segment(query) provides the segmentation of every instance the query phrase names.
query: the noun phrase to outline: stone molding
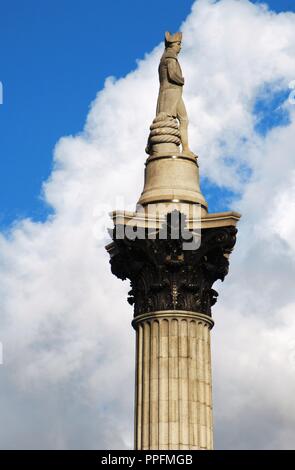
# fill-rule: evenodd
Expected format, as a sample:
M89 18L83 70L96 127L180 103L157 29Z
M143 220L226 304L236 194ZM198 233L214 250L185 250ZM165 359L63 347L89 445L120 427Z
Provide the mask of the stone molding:
M210 330L214 327L214 322L211 317L198 312L182 311L164 310L162 311L150 312L145 314L139 315L133 319L132 324L135 330L137 326L140 322L156 320L164 318L165 319L178 319L176 320L182 319L191 320L201 322L208 325Z

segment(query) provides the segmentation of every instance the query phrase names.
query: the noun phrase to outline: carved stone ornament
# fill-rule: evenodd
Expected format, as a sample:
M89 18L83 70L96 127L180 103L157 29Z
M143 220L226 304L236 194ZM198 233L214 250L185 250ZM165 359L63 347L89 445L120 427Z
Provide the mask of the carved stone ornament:
M128 302L134 306L134 316L154 311L169 310L176 310L193 311L211 316L211 306L215 304L218 294L212 287L215 281L219 279L223 281L228 272L229 265L228 256L235 245L237 229L232 226L200 230L201 240L199 248L195 249L184 249L185 245L194 235L186 229L185 215L177 211L167 214L166 220L161 229L156 230L153 239L149 238L146 231L146 238L124 239L116 239L118 225L113 231L114 250L110 261L113 274L122 280L129 279L131 283L131 289L129 293ZM162 237L163 233L167 233L166 239ZM174 220L180 220L175 226Z

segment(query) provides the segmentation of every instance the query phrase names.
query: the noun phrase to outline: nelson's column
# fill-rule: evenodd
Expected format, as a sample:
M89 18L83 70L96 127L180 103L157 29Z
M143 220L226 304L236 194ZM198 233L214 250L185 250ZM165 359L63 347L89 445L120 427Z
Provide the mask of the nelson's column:
M241 215L232 211L217 213L208 213L208 205L199 187L199 167L196 155L190 150L188 142L188 118L182 95L184 80L178 60L182 37L181 33L171 34L167 32L165 36L165 49L159 65L160 86L155 118L151 125L146 151L149 155L146 161L144 188L134 212L119 211L113 212L114 227L112 234L113 242L106 247L109 253L112 272L121 280L130 279L131 285L128 301L134 308L134 318L132 324L136 332L135 428L135 449L213 449L211 372L210 331L214 324L211 315L211 307L216 303L218 293L211 287L217 279L223 280L228 272L228 259L236 240L236 225Z

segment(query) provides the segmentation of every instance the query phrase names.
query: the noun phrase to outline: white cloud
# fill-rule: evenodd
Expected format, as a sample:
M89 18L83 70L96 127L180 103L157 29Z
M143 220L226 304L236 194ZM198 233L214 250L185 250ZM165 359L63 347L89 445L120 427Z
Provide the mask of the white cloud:
M62 138L55 149L53 174L44 185L44 197L54 209L54 215L43 224L24 220L12 227L9 237L0 237L1 313L1 340L4 346L4 365L0 367L2 398L0 404L8 425L0 431L0 447L96 448L132 446L134 337L130 324L132 312L126 301L128 285L112 277L102 241L94 237L95 209L102 203L115 204L117 194L135 205L143 186L144 152L149 125L154 116L157 93L157 68L162 46L158 47L138 63L137 69L122 79L107 79L105 86L92 104L84 131L79 136ZM252 111L256 98L267 83L274 90L286 88L295 75L295 15L290 13L275 14L246 0L223 0L219 1L199 0L182 26L184 41L181 61L186 79L185 99L189 113L192 148L200 155L201 173L213 182L241 192L241 200L236 203L243 214L236 250L232 257L230 274L220 289L220 299L213 312L216 321L213 344L216 446L227 448L282 448L293 447L295 411L292 407L294 392L294 324L293 315L294 243L292 236L294 225L294 108L289 104L291 124L283 128L275 128L263 138L254 132L255 118ZM251 179L240 178L242 164L252 171ZM231 157L231 166L225 157Z

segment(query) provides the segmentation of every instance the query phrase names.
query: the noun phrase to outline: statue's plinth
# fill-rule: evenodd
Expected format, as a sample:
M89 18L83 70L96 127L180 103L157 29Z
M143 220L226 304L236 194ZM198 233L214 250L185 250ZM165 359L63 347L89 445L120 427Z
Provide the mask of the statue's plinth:
M203 213L206 214L208 205L200 190L199 175L199 168L197 162L197 157L189 154L179 153L175 153L170 155L166 153L158 153L148 157L145 169L145 182L143 191L139 200L138 204L142 206L164 202L174 202L194 204L200 204L203 209Z
M194 206L187 204L172 203L168 205L163 204L164 214L161 210L161 206L159 204L160 212L153 212L153 206L145 207L146 211L135 212L129 211L114 211L110 214L115 227L119 225L132 228L139 227L145 229L159 229L166 220L167 213L181 208L181 212L186 215L186 225L189 231L204 229L219 228L233 226L235 228L241 216L241 214L235 211L229 211L214 213L207 213L199 218L190 217L190 214L195 214Z

